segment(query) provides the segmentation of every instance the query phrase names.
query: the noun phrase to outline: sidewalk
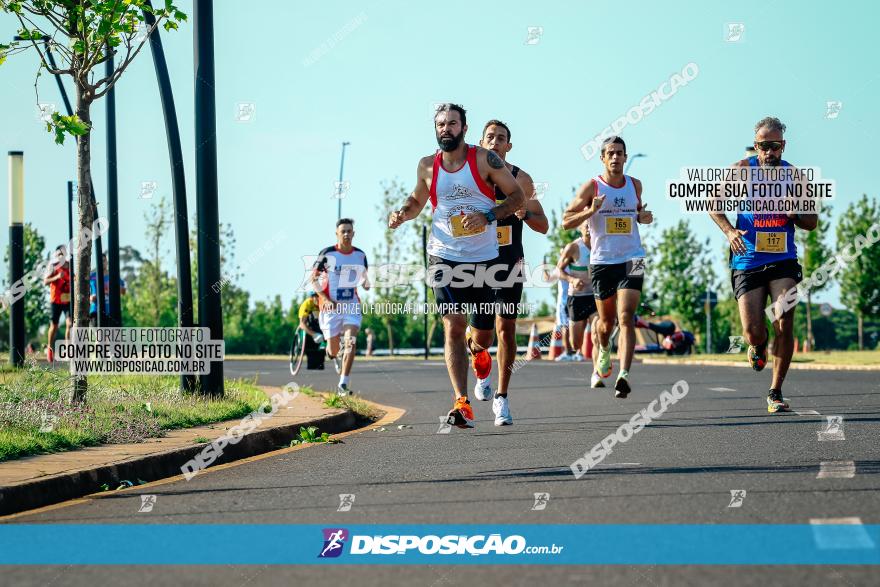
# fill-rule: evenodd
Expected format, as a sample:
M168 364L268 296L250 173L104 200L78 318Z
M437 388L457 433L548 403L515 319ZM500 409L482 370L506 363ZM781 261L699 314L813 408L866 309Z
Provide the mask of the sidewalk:
M135 485L181 474L181 467L241 420L232 420L194 428L168 431L164 437L149 439L142 443L106 445L44 455L33 456L0 463L0 516L37 508L101 491L104 484L115 490L125 480ZM257 427L235 444L228 444L212 466L287 447L298 434L300 427L317 426L320 432L337 433L353 429L357 424L356 414L346 409L324 407L322 397L311 397L301 393L289 405L280 408L276 414L261 421ZM270 396L281 392L279 388L262 387ZM200 436L210 442L195 442Z

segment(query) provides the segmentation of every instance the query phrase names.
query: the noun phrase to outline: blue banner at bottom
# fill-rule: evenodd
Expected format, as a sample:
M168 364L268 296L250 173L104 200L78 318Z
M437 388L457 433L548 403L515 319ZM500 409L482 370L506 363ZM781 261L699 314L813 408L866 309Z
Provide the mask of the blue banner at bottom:
M95 564L194 565L259 564L293 565L310 564L405 564L674 565L880 565L880 525L821 524L817 525L439 525L428 524L382 525L154 525L7 524L0 527L0 564L53 565Z

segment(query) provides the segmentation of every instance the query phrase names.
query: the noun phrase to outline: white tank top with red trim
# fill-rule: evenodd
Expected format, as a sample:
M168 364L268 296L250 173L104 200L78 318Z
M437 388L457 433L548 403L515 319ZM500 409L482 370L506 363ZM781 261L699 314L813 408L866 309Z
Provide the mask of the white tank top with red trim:
M494 190L480 177L476 159L476 146L468 146L466 163L456 171L448 171L443 167L441 150L435 155L430 193L433 217L431 232L427 247L428 254L446 260L460 262L480 262L495 259L498 254L496 222L469 232L462 225L463 217L473 212L487 212L495 206Z
M597 195L604 195L605 199L602 208L587 220L591 236L590 264L603 265L623 263L632 259L646 257L641 243L637 220L640 199L636 192L632 178L624 175L625 183L620 187L609 186L600 175L593 179Z

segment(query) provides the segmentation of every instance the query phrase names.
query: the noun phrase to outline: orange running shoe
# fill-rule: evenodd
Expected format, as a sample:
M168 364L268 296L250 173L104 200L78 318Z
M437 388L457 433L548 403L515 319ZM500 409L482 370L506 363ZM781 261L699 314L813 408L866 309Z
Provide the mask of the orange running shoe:
M474 428L473 422L474 418L473 412L468 400L466 397L458 397L455 401L453 409L449 412L447 421L450 425L462 428Z
M474 343L471 334L471 330L469 326L466 330L466 336L467 348L471 355L471 365L477 378L483 380L489 378L491 371L491 356L486 349L474 352L473 347Z

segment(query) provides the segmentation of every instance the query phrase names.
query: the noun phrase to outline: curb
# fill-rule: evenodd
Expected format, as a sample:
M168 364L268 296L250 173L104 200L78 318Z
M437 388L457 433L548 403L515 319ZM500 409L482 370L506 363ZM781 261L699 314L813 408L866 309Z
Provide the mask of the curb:
M0 516L22 512L93 494L105 483L111 486L117 485L124 479L141 479L148 482L181 475L181 466L198 454L211 443L202 443L93 468L43 477L15 485L0 487ZM223 449L223 453L210 467L228 463L286 447L297 435L300 427L316 426L321 431L333 434L353 430L357 421L354 411L346 411L305 422L277 426L256 431L242 437L237 444L229 444Z
M831 371L880 371L880 365L842 365L811 363L793 363L789 365L789 370L808 370ZM641 362L645 364L660 365L686 365L709 366L723 366L743 368L750 368L750 365L744 362L729 362L702 360L667 360L646 358L642 358Z

